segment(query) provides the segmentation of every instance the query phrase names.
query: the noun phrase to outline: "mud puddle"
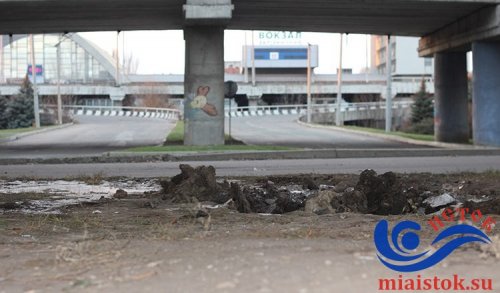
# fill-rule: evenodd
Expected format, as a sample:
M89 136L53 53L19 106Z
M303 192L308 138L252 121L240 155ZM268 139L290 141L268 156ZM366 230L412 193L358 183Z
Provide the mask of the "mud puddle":
M119 189L127 194L142 194L158 190L160 187L156 180L147 180L135 181L131 180L113 181L102 181L98 184L94 184L76 180L67 181L63 180L49 181L26 181L20 180L12 181L0 180L0 213L12 211L37 214L58 214L63 213L61 209L67 206L96 202L100 200L112 198Z

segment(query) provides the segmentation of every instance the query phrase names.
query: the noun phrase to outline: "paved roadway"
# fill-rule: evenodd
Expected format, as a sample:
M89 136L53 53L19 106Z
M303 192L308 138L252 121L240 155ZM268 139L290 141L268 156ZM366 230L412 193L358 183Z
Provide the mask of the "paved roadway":
M379 148L422 148L422 146L417 146L400 142L389 141L384 139L327 129L312 128L297 124L298 115L278 115L276 116L248 117L240 117L232 119L231 132L232 136L248 144L257 145L275 145L296 147L317 148L336 148L359 149L364 148L368 149ZM228 122L226 118L226 132L228 132Z
M24 137L14 141L0 144L0 158L29 157L42 157L46 158L53 157L78 156L98 155L108 151L117 150L136 146L151 145L158 145L162 143L167 135L175 125L174 121L169 121L161 119L151 119L131 117L77 116L78 123L62 129L52 130Z
M0 165L0 177L9 178L60 178L99 174L109 177L119 176L143 178L172 176L179 173L178 165L182 163L188 163L194 166L203 165L212 165L216 168L218 176L252 176L312 173L320 174L343 173L352 173L357 174L368 168L381 172L391 171L412 173L417 172L445 173L462 172L477 172L489 170L500 170L500 156L451 156L447 157L381 158L320 159L294 160L231 161L181 162L137 163L84 164L34 165Z
M0 144L0 158L45 158L99 155L105 152L118 150L135 146L152 145L158 145L162 143L166 135L174 127L174 121L128 117L77 116L78 123L68 127L23 137L15 141ZM277 145L312 148L349 148L353 149L370 148L405 148L417 146L356 134L352 134L333 130L310 128L296 123L297 116L270 116L233 118L232 123L232 135L248 144L263 145Z

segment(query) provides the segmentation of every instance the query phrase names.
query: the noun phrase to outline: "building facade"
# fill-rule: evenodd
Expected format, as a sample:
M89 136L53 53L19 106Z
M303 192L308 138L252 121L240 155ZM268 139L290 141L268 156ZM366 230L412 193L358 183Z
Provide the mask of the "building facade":
M418 38L412 37L394 36L390 38L391 52L391 74L395 77L431 77L434 70L432 58L420 58L417 51L418 45ZM385 75L386 71L387 38L386 36L385 36L371 36L371 71L375 73Z
M62 84L113 84L115 79L112 73L113 61L104 54L94 54L101 49L75 34L63 36L55 34L46 34L42 35L34 35L35 60L37 69L37 74L41 77L36 79L45 84L55 84L58 82L57 71L58 63L60 66L60 76ZM25 35L19 35L9 36L5 35L0 37L0 83L5 84L20 84L27 74L31 61L30 39ZM57 61L57 50L60 46L60 59Z

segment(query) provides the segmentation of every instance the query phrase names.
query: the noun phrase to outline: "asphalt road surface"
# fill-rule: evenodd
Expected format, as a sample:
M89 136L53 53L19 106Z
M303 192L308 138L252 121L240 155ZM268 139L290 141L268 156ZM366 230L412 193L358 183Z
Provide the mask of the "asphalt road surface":
M78 123L68 127L39 133L20 138L17 140L0 144L0 158L29 157L51 157L80 156L97 155L105 152L138 146L151 145L158 145L164 142L166 136L175 125L175 121L169 121L161 119L152 119L129 117L76 116Z
M248 144L257 145L273 145L297 147L318 148L351 148L359 149L364 148L368 149L377 148L415 148L415 145L387 140L363 135L338 131L331 129L323 129L313 128L301 125L295 121L300 117L296 115L280 115L276 116L248 117L233 118L231 122L231 132L232 136ZM226 132L228 132L228 122L226 117Z
M187 163L194 166L203 165L214 165L218 176L253 176L314 173L319 174L346 173L358 174L365 169L374 169L377 173L391 171L403 173L429 172L434 173L477 172L492 170L500 170L500 156L448 156L450 157L375 158L327 159L287 160L235 161L177 162L142 163L81 164L35 165L0 165L0 177L7 178L18 178L63 179L68 177L89 176L99 174L105 177L112 177L117 176L142 178L151 177L169 177L180 173L178 166L182 163Z

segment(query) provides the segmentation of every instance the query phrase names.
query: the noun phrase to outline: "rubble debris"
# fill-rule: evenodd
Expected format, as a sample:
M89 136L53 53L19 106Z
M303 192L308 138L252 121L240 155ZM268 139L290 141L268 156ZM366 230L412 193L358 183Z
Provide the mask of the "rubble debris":
M367 202L367 208L366 212L380 215L397 214L401 214L409 211L411 207L410 207L405 193L402 192L403 189L399 181L393 172L388 172L378 176L375 170L365 170L361 173L357 184L356 189L362 192L366 196Z
M308 189L311 190L317 190L319 189L319 185L315 182L313 178L309 176L305 176L303 179L303 184L302 182L303 187Z
M178 202L211 201L220 204L226 202L229 198L228 194L223 192L216 181L216 177L215 168L212 166L201 166L194 168L186 164L182 164L179 166L181 173L168 180L164 180L159 183L162 187L163 199L173 202Z
M335 211L332 206L332 202L333 198L340 195L334 191L329 190L319 191L318 195L307 200L305 206L305 211L309 213L314 213L318 215L326 214L331 213Z
M337 192L343 192L349 187L346 182L340 181L342 182L340 182L334 186L334 190Z
M128 195L128 194L125 190L121 189L118 189L113 196L113 198L120 199L126 198Z
M352 212L367 213L368 209L368 204L366 195L359 191L351 187L346 189L341 195L333 198L331 204L337 213L348 212Z
M469 200L464 203L464 208L468 208L471 211L479 209L483 214L500 214L500 197L496 197L496 198L489 200L479 201Z
M273 186L265 185L266 188L247 186L242 187L237 183L231 183L230 192L231 197L235 204L236 208L239 212L246 213L280 214L295 211L304 207L307 196L305 193L291 192L285 189L278 190Z
M22 207L20 204L13 202L6 202L4 203L0 203L0 209L8 210L12 210L19 209Z
M443 194L426 198L422 203L426 213L428 214L431 213L441 210L443 208L451 205L457 203L457 201L453 196L448 193L443 193Z

